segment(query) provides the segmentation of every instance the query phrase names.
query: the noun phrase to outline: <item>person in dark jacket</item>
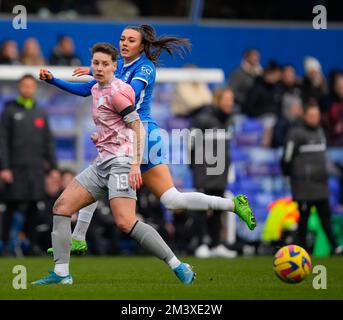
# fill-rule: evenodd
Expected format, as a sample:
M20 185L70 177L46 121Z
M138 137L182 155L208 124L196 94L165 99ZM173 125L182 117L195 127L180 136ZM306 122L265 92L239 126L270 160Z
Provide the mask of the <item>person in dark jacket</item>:
M287 137L287 133L291 127L295 126L302 121L303 115L303 109L302 102L300 98L294 95L290 94L285 94L282 103L282 114L278 118L273 130L271 146L272 148L276 148L283 147L285 143Z
M267 115L276 115L278 112L280 100L281 92L280 88L279 83L281 76L281 71L280 67L277 63L271 62L266 68L263 73L262 77L258 77L250 91L249 91L245 105L242 112L251 117L261 117Z
M272 129L276 122L277 114L279 113L281 97L282 93L279 81L280 81L281 73L280 67L276 62L271 62L263 72L263 76L256 79L253 86L249 92L242 112L249 117L257 117L262 122L264 130L262 144L265 146L270 146L272 134Z
M329 204L328 173L326 167L326 142L324 133L320 125L320 111L318 106L311 104L305 110L303 123L296 127L291 128L288 134L282 158L281 166L284 174L290 177L292 195L294 200L298 202L300 217L298 228L298 239L299 245L307 249L306 239L307 229L307 225L311 207L315 205L322 223L323 228L331 244L333 253L338 254L343 254L343 246L338 246L331 227L331 212Z
M317 104L321 104L325 96L328 92L327 83L326 79L322 71L322 68L320 63L316 58L312 57L305 57L304 62L304 67L305 75L303 79L302 86L302 93L303 103L308 104L314 102Z
M58 43L54 48L50 58L50 64L52 65L67 66L77 66L81 65L81 61L80 59L75 52L74 42L72 38L68 36L64 35L59 38Z
M37 201L44 199L44 180L46 172L53 170L52 174L58 174L55 156L55 152L53 139L44 110L37 107L35 97L37 86L36 79L31 75L24 75L19 81L18 87L19 91L19 95L15 100L7 102L1 115L1 126L2 130L0 144L2 156L0 166L0 178L5 184L5 193L4 195L7 209L3 218L3 238L4 246L7 246L9 242L9 234L14 211L18 210L26 213L25 228L26 235L30 241L30 249L32 254L36 247L36 235Z
M234 103L234 95L231 88L219 88L214 93L214 105L208 107L194 117L192 123L192 133L196 132L192 145L191 169L193 174L193 182L196 189L207 194L223 197L227 184L227 179L230 161L229 143L232 133L233 124L231 119ZM221 212L193 212L196 226L199 247L195 251L195 255L199 257L219 256L231 258L236 256L236 252L228 249L221 241L220 237L222 225L221 222ZM211 241L209 244L204 241L206 234L210 235ZM213 140L213 149L208 147L208 140ZM211 160L212 154L217 156L216 162Z
M11 39L7 40L3 41L0 48L0 64L14 65L18 65L21 64L19 54L17 42Z
M240 111L245 104L248 94L249 90L253 87L255 79L262 74L263 70L260 64L260 54L258 50L254 48L249 48L244 51L242 62L240 66L232 72L229 79L228 84L233 90L235 98L235 102Z

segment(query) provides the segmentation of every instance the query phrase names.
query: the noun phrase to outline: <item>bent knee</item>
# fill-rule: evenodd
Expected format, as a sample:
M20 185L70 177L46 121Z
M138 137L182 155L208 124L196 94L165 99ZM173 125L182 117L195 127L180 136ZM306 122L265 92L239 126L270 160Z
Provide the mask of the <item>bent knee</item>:
M183 194L180 192L175 188L172 188L168 190L161 196L160 200L163 205L169 210L182 210L186 208L187 207L185 202L183 198Z
M173 210L182 209L178 207L177 203L172 200L168 201L161 201L162 204L169 210Z
M123 219L117 219L116 224L116 225L120 231L127 234L130 233L134 225L137 220L137 219L134 220L122 218Z
M53 208L53 214L56 215L65 215L70 216L74 213L72 211L68 206L66 202L63 197L59 197L55 202Z

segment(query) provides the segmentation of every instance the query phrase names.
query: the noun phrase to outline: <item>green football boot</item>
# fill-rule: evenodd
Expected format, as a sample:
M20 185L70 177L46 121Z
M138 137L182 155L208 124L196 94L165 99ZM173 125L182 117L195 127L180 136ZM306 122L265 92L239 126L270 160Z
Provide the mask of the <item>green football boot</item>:
M72 239L71 248L71 254L76 255L85 255L87 251L87 244L85 240L78 240ZM47 251L48 254L53 255L53 248L49 248Z
M256 226L256 220L252 211L250 207L246 196L244 195L238 195L233 198L233 200L235 207L234 211L247 225L250 230L254 230Z

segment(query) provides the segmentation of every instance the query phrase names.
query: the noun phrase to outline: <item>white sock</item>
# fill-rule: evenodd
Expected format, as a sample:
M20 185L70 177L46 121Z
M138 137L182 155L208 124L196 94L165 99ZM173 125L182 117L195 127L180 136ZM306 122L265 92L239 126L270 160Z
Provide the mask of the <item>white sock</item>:
M230 212L234 212L234 203L232 199L218 197L216 196L211 196L212 198L210 209L215 210L226 211Z
M54 272L58 275L64 277L68 275L69 275L69 263L65 263L61 264L55 264Z
M73 239L78 240L85 240L87 231L95 210L96 210L98 203L99 202L95 202L95 203L83 208L79 211L78 216L77 223L74 229L72 236Z
M181 261L177 259L177 257L175 256L173 257L167 262L170 268L173 270L178 267L181 263Z
M96 209L98 204L98 200L90 205L79 210L78 219L82 220L82 221L90 223L94 212Z
M224 211L233 212L234 210L234 204L231 199L214 196L210 196L202 193L196 192L179 192L174 186L164 193L163 193L160 200L165 207L170 210L176 210L180 209L187 210L208 210L208 209Z
M85 240L87 231L90 223L81 220L77 220L77 223L74 229L72 236L73 239L78 240Z

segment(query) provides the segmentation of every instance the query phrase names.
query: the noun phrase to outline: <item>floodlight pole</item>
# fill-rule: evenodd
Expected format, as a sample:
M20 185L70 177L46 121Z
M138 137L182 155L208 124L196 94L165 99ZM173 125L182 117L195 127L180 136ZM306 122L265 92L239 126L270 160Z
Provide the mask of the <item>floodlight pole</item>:
M193 0L192 3L191 12L191 16L192 24L198 24L200 21L202 17L204 1L202 0Z

